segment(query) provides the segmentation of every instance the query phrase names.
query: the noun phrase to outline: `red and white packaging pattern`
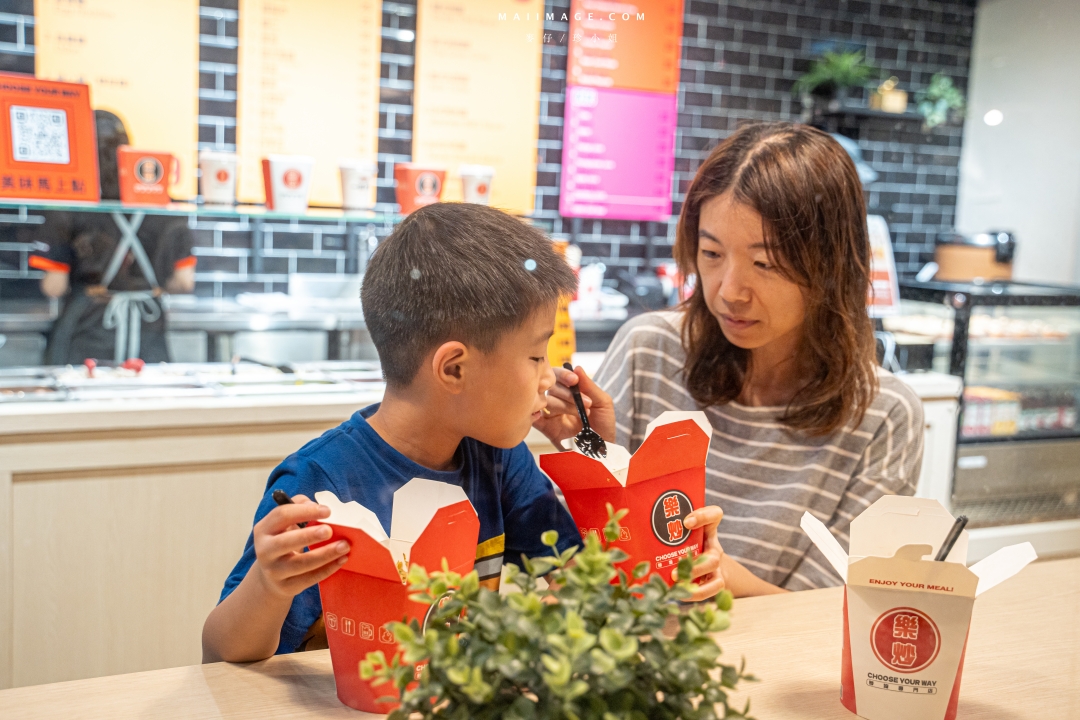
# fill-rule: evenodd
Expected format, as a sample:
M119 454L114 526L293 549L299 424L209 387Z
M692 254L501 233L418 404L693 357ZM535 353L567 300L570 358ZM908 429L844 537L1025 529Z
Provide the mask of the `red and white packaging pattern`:
M315 162L314 157L298 155L270 155L262 161L266 207L273 211L300 214L307 213L312 170Z
M382 650L390 660L399 648L391 633L384 627L387 622L416 620L423 626L430 607L410 600L406 577L411 564L419 564L429 571L440 570L444 557L452 571L464 574L473 569L479 530L478 516L461 487L435 481L415 478L395 492L390 535L386 534L375 513L355 502L341 503L331 491L316 492L315 500L331 509L331 515L321 522L334 530L331 539L312 548L346 539L351 545L348 562L332 575L318 584L338 696L343 704L369 713L389 713L397 704L376 702L377 698L398 695L390 684L375 685L360 679L359 664L369 652Z
M600 535L608 519L606 504L629 511L621 522L623 534L613 545L627 552L630 558L618 566L629 574L636 564L648 560L652 571L659 572L666 582L672 584L670 574L681 558L702 550L703 534L702 529L688 530L681 522L688 514L704 505L705 464L713 430L704 413L699 411L667 411L648 425L643 443L632 456L625 447L608 442L606 459L594 459L583 454L575 447L570 451L540 455L540 466L561 490L583 539L590 533Z
M844 606L841 701L849 711L869 720L953 720L956 716L966 644L974 601L978 596L1012 576L1037 557L1030 542L1004 548L966 568L968 536L964 531L944 562L932 561L955 520L937 500L885 495L851 522L850 553L846 553L821 521L805 512L800 525L846 583Z

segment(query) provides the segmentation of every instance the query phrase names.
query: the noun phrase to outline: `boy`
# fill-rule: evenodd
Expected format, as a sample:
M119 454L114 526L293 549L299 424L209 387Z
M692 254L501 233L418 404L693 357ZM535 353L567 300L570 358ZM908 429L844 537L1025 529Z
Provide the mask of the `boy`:
M208 617L203 630L204 661L254 661L279 653L326 646L317 584L344 564L349 548L345 541L308 552L302 549L330 536L327 526L297 526L327 516L330 510L307 499L327 488L344 502L354 500L373 510L388 529L394 491L416 476L462 486L481 519L475 567L488 587L497 588L504 553L511 563L550 552L540 541L542 531L557 530L560 551L579 542L577 528L522 441L546 404L546 392L556 379L546 359L558 297L575 289L575 276L540 231L500 211L480 205L438 203L413 212L378 248L367 267L362 293L363 311L388 384L382 403L364 409L287 458L272 472L245 550L223 589L221 601ZM277 507L270 495L275 488L288 493L296 504Z

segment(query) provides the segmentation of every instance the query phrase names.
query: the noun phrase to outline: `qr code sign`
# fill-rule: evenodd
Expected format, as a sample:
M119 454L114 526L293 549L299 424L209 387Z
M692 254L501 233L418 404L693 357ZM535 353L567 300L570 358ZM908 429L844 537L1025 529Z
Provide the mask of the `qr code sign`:
M70 159L66 112L62 110L12 105L10 109L11 115L13 158L19 161L69 165Z

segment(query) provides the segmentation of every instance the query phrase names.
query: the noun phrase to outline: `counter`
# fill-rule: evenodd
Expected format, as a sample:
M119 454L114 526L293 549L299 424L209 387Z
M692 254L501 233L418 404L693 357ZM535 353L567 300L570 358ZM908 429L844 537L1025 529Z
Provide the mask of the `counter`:
M270 472L282 459L359 409L382 399L384 385L370 381L313 382L306 387L270 369L243 365L239 375L222 374L222 366L201 366L206 371L181 388L167 386L163 377L148 389L174 395L139 397L139 390L114 383L108 391L74 390L89 399L0 403L0 529L0 617L0 688L12 687L194 664L201 659L200 630L250 532L253 514ZM536 451L553 449L535 430L528 441ZM369 370L337 371L338 376L365 377ZM329 363L322 369L325 377L336 374Z
M976 601L967 649L958 717L968 720L1017 720L1080 717L1080 569L1080 559L1034 563L1009 582ZM337 700L328 650L277 657L251 665L209 664L11 690L0 692L0 716L47 720L75 717L244 719L299 718L377 718L342 706ZM761 682L745 683L735 695L737 706L750 699L753 716L773 720L847 720L854 718L839 701L842 592L841 588L736 600L732 614L732 627L717 636L728 661L743 657L747 667Z

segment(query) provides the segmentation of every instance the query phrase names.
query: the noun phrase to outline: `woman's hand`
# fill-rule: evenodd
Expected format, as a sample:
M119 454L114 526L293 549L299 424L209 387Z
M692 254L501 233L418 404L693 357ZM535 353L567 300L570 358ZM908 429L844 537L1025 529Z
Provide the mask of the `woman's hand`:
M533 425L559 448L562 441L577 435L582 426L570 387L577 384L582 396L591 427L607 442L615 442L615 414L612 398L590 379L579 366L572 372L560 367L553 367L557 383L547 390L548 403L541 418Z
M689 531L701 526L704 531L704 544L700 562L695 564L692 574L695 589L689 601L694 602L710 599L728 586L723 571L725 555L717 536L717 528L723 517L723 511L717 506L706 506L690 513L682 522ZM671 575L674 580L678 579L677 570L673 570Z

